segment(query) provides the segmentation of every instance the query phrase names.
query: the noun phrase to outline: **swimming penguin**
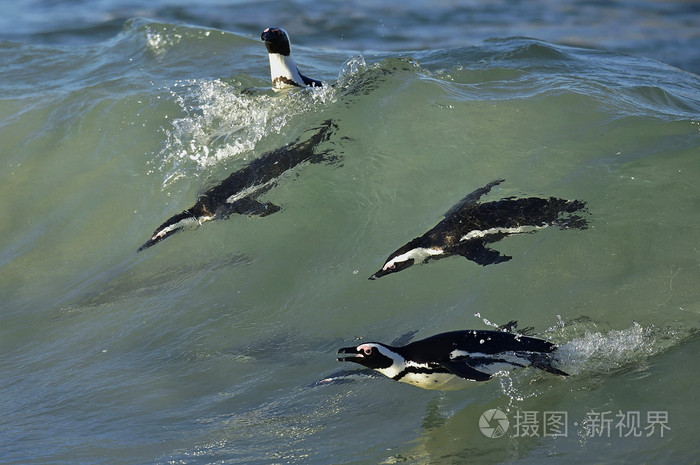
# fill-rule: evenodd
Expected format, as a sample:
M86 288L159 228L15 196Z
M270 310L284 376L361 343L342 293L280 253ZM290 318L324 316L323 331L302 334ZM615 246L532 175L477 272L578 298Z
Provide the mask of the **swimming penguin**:
M328 140L337 126L332 120L327 120L318 127L311 130L315 132L307 139L302 141L298 140L281 148L266 153L255 159L247 166L233 173L219 184L200 195L195 205L172 217L156 229L151 238L139 248L138 252L150 247L186 227L196 227L207 221L224 219L234 213L249 215L265 216L279 211L280 207L268 202L261 202L256 199L271 188L282 174L303 162L318 163L325 160L331 160L326 151L318 151L317 147L320 143Z
M416 263L421 263L454 255L460 255L480 265L489 265L507 261L512 258L487 247L486 244L498 241L512 234L532 232L551 225L556 225L563 229L573 228L586 229L587 223L585 219L576 215L561 217L566 213L570 214L585 208L585 202L551 197L547 199L531 197L519 199L512 197L486 203L478 203L479 199L504 180L500 178L469 194L444 214L445 218L429 231L409 242L391 254L385 262L382 268L370 277L371 280L406 269Z
M390 378L426 389L453 390L469 386L469 382L489 380L495 373L515 368L532 366L556 375L569 376L565 372L553 366L553 355L557 346L545 340L502 331L486 330L460 330L439 334L398 347L374 342L339 349L337 360L354 362L377 371Z
M317 87L322 86L322 82L308 77L301 74L292 55L291 50L289 36L285 30L280 28L266 28L261 35L261 40L265 42L269 57L271 77L274 91L292 87L304 87L308 86Z

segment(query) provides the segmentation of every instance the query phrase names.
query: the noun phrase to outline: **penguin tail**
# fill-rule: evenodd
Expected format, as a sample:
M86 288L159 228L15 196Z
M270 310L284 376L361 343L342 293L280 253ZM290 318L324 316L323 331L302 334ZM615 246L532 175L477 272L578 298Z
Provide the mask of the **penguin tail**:
M588 225L588 220L580 214L588 212L585 201L575 200L567 200L554 198L550 198L549 201L558 211L560 216L552 224L560 227L559 228L563 230L570 229L587 229Z

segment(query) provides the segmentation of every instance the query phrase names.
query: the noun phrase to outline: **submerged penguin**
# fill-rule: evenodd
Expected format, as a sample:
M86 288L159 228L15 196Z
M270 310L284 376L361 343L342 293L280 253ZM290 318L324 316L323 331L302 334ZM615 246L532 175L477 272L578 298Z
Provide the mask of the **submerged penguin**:
M326 151L318 151L317 146L322 142L327 141L337 127L331 119L309 131L314 131L310 137L302 141L297 140L293 143L266 153L255 159L247 166L233 173L219 184L200 195L195 205L172 217L156 229L150 239L138 249L139 252L150 247L186 227L196 227L207 221L224 219L234 213L249 215L265 216L279 211L280 207L268 202L262 203L256 199L271 188L281 175L303 162L316 163L333 160Z
M382 268L370 277L371 280L406 269L416 263L421 263L454 255L460 255L480 265L489 265L507 261L512 258L487 247L486 244L498 241L512 234L527 233L552 225L556 225L563 229L574 228L585 229L588 221L577 215L562 216L585 209L585 202L551 197L547 199L533 197L520 199L511 197L487 203L478 203L479 199L504 180L500 178L469 194L444 214L445 218L429 231L409 242L391 254L385 262Z
M426 389L452 390L467 387L470 382L489 380L495 373L510 370L514 368L532 366L556 375L569 376L565 372L553 366L553 356L558 346L544 340L502 331L486 330L461 330L439 334L398 347L375 342L364 343L355 347L339 348L337 360L354 362L377 371L392 379Z
M280 90L285 88L310 86L315 87L322 86L322 82L318 80L312 79L300 73L295 61L292 56L290 42L288 33L284 29L278 28L266 28L261 35L261 39L265 44L268 51L270 66L271 77L274 90Z

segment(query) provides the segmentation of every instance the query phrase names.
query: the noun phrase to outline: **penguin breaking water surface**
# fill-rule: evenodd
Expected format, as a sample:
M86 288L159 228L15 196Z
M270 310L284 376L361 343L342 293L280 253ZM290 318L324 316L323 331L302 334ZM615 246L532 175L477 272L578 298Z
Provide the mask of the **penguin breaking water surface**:
M563 229L574 228L584 229L587 225L586 219L576 215L562 216L585 209L585 202L551 197L547 199L531 197L519 199L511 197L488 203L479 203L478 199L505 180L499 179L469 194L447 212L444 219L423 235L412 240L391 254L381 269L369 278L374 279L406 269L416 263L421 263L454 255L460 255L481 265L498 264L512 258L487 247L486 244L498 241L512 234L527 233L552 225L556 225Z
M322 86L321 81L309 78L301 74L292 55L289 37L288 33L284 29L278 28L267 28L261 33L261 38L265 43L269 57L271 77L274 90L280 90L285 88L310 86L315 87Z
M485 330L459 330L440 334L399 347L374 342L338 349L338 361L351 361L375 370L394 380L414 385L426 389L452 390L467 387L470 381L485 381L490 379L494 373L520 367L532 366L556 375L568 376L568 374L552 365L552 358L557 346L545 340L501 331Z

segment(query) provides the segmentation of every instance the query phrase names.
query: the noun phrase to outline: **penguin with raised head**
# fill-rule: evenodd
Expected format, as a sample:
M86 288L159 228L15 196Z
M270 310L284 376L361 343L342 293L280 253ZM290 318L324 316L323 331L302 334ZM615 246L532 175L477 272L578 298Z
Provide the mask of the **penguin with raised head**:
M532 366L559 376L569 376L565 372L553 366L554 356L557 346L545 340L502 331L486 330L460 330L439 334L398 347L375 342L364 343L357 346L338 349L337 360L354 362L376 371L394 380L426 389L450 390L465 388L472 382L489 380L494 374L520 367Z
M282 28L271 27L264 30L261 35L261 40L265 43L268 53L273 90L279 90L294 87L305 87L309 86L316 87L322 86L322 82L318 80L312 79L300 73L297 65L292 55L289 37L288 33Z
M407 243L389 256L381 269L368 279L374 279L403 270L417 263L422 263L455 255L460 255L483 266L507 261L512 258L487 247L486 244L498 241L512 234L529 233L545 227L555 225L563 229L575 228L584 229L588 226L586 219L572 213L585 209L585 202L551 197L547 199L534 197L526 198L508 197L494 202L478 203L479 199L504 180L498 179L469 194L445 213L445 218L429 231Z

